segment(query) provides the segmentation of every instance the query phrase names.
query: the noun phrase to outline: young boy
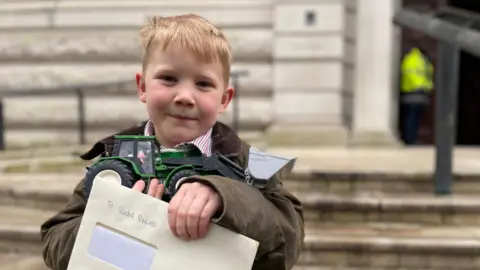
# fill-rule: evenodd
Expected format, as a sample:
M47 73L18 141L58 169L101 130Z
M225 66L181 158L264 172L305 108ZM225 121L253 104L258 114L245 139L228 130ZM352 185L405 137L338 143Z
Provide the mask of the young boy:
M228 157L245 169L250 146L240 139L234 131L217 121L218 116L225 111L235 92L229 85L230 69L232 58L228 42L224 34L206 20L195 15L171 17L153 17L141 32L144 47L143 72L136 76L139 99L146 104L149 120L141 125L123 131L118 134L139 134L154 135L162 148L174 148L185 144L196 147L206 155L218 152ZM275 177L269 181L267 187L261 190L240 182L218 176L193 176L185 180L169 203L168 221L173 234L187 241L193 241L206 235L210 221L260 242L253 269L267 269L276 270L291 269L298 258L304 237L303 213L301 203L283 187L281 180ZM51 269L66 270L86 204L83 192L84 184L83 179L75 189L71 199L62 211L45 222L40 229L44 245L43 254L46 263ZM112 149L113 135L97 143L81 157L88 161L100 155L107 157ZM161 199L163 188L155 178L149 186L148 195ZM132 189L140 191L145 187L144 181L138 181Z

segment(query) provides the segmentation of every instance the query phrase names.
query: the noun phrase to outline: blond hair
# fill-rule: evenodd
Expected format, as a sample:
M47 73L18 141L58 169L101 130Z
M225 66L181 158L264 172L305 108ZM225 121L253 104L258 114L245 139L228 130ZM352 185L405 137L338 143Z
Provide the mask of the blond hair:
M141 29L140 34L143 47L142 60L144 72L148 65L149 59L153 51L158 50L165 52L170 52L178 49L187 51L193 54L202 62L209 63L216 61L220 62L224 69L224 80L227 85L230 77L230 70L232 59L230 45L226 37L220 30L207 20L195 14L184 15L167 17L154 16L149 18L148 23Z

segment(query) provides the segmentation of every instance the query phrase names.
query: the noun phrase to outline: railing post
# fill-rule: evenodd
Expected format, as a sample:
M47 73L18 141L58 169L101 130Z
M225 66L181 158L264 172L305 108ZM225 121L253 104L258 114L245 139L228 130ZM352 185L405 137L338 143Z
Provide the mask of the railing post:
M85 105L84 94L82 90L83 89L77 89L76 91L78 102L78 117L79 137L79 141L82 145L86 143L86 134Z
M456 142L457 101L458 93L458 83L460 55L460 49L456 46L443 42L439 42L439 66L436 77L435 132L436 157L435 172L435 194L440 195L446 195L451 194L451 190L453 179L453 156L454 146Z
M0 99L0 150L5 150L5 134L4 117L4 109L3 107L4 103L3 99Z

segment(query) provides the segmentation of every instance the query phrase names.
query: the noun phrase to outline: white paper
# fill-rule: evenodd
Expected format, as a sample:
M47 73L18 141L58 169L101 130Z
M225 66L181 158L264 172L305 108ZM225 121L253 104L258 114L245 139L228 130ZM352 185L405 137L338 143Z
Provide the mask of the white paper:
M171 233L167 220L168 204L159 200L109 181L94 181L93 186L75 243L69 264L68 270L96 269L101 270L114 269L132 270L183 270L187 269L206 270L251 270L258 247L258 242L212 223L207 237L193 241L184 241L176 237Z

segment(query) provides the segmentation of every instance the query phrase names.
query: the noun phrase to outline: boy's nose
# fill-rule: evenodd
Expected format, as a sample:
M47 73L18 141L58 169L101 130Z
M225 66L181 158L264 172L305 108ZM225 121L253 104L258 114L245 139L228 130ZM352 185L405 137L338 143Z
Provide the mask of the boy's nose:
M175 95L174 103L177 105L179 105L189 107L193 107L195 103L194 100L192 91L186 87L183 88L178 90L176 97Z

